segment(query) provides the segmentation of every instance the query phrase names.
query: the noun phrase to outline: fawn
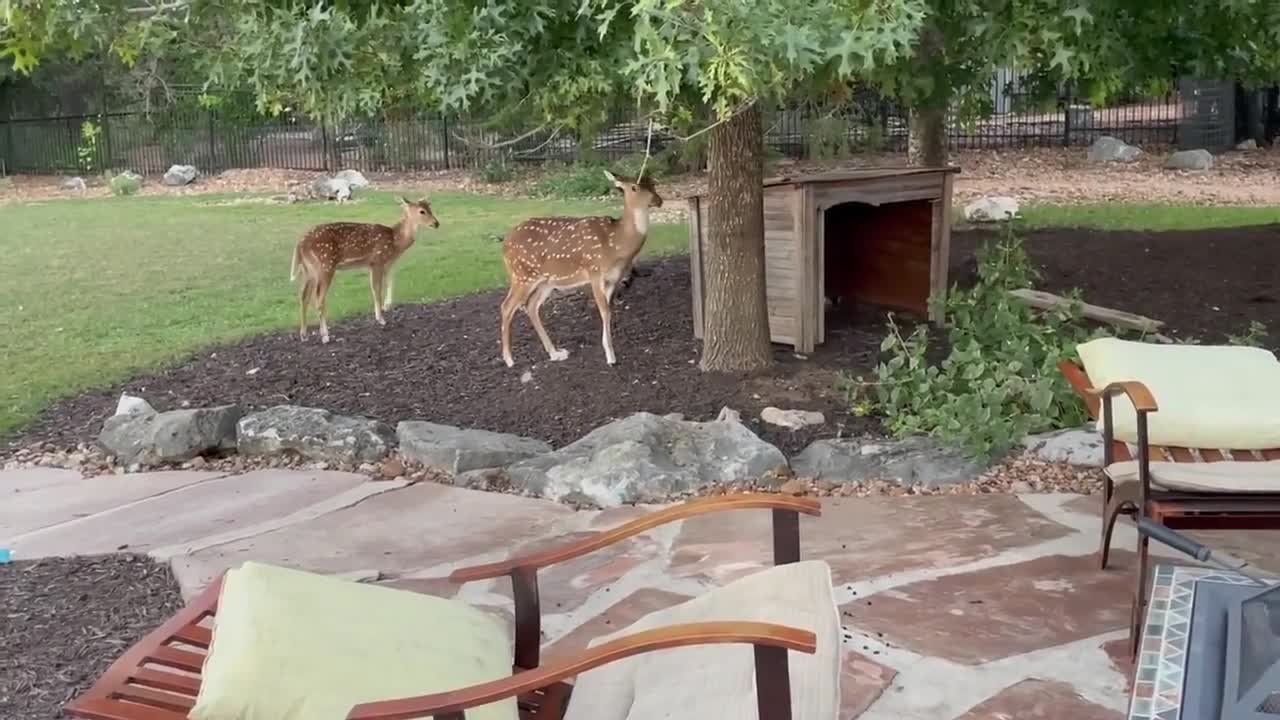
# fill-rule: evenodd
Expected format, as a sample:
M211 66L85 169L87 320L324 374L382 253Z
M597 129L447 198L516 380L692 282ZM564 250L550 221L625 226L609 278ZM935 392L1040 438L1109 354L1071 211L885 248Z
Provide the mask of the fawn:
M509 368L515 364L511 354L511 324L516 311L523 308L552 362L568 358L568 351L554 346L542 323L539 309L554 291L590 285L602 322L602 343L608 364L613 365L616 361L611 339L611 316L610 301L620 279L628 274L647 237L650 209L662 206L662 200L648 177L626 184L606 170L605 176L623 193L624 211L621 220L610 217L549 217L531 218L519 224L505 238L502 256L511 288L501 306L501 347L503 360Z
M415 241L416 231L421 226L440 227L426 198L413 202L400 197L401 219L392 227L380 224L341 222L318 225L309 230L294 248L289 279L294 280L301 268L303 280L299 295L300 338L305 340L307 332L307 305L314 304L319 312L321 341L326 344L330 340L326 315L326 298L336 270L368 267L375 319L381 326L386 324L383 311L391 306L392 288L392 266Z

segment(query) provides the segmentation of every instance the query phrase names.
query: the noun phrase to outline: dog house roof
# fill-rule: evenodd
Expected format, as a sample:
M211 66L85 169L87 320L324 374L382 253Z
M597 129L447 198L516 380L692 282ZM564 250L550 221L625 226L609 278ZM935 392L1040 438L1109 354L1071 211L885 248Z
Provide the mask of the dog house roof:
M877 179L886 179L913 175L943 173L959 173L961 168L953 166L944 167L873 167L805 174L786 175L766 178L763 184L764 188L786 185L818 184ZM701 197L708 193L692 193L684 197Z

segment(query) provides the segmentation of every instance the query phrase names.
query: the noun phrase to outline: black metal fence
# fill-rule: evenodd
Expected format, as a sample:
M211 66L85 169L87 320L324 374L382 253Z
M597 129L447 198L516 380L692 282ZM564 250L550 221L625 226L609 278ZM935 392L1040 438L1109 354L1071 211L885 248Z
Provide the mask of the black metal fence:
M97 114L32 118L11 117L0 121L0 171L8 173L89 173L129 169L146 174L163 173L171 164L190 164L207 173L236 168L267 168L327 171L348 168L370 171L475 168L500 158L517 162L575 161L587 153L610 160L645 152L649 127L632 112L618 110L600 129L583 138L568 131L521 128L494 129L481 122L437 115L373 120L334 127L289 114L270 119L242 109L235 112L201 106L192 95L150 111L108 109ZM986 117L970 122L950 121L947 141L952 149L1087 145L1103 134L1141 145L1176 143L1187 107L1176 93L1156 98L1138 98L1106 108L1093 108L1067 94L1047 108L1031 105L1016 73L1003 73L993 78ZM838 107L801 103L771 111L766 119L766 144L775 152L794 158L833 158L861 152L905 149L908 135L908 118L898 103L864 92ZM670 134L654 132L651 149L657 153L676 141Z

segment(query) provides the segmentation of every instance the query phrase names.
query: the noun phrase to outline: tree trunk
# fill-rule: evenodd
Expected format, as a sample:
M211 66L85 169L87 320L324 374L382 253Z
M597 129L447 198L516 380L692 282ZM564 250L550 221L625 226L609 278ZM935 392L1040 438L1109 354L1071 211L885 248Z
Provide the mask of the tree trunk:
M908 140L908 160L911 165L930 167L939 167L947 165L945 110L930 108L913 109L911 113Z
M706 247L704 253L704 343L701 367L704 371L740 372L761 369L773 363L766 299L763 198L763 135L758 107L754 105L710 130L709 152L710 172L708 199L710 203Z

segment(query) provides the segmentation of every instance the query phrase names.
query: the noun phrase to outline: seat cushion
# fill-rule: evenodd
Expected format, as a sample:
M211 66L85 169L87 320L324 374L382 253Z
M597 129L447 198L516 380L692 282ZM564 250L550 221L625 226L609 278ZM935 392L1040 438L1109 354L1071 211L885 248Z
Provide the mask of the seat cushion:
M456 601L252 562L227 572L219 598L211 649L204 665L202 685L190 720L342 720L355 704L452 690L511 676L512 656L507 633L498 619ZM467 719L518 720L514 699L467 711Z
M652 613L624 630L593 641L592 646L644 630L675 624L712 621L748 621L776 623L814 632L817 638L816 654L788 652L793 714L796 720L837 720L840 702L841 631L829 566L819 560L775 567L740 579L672 608ZM584 673L577 680L565 720L703 720L710 718L757 720L754 651L749 644L687 647L646 653Z
M1152 487L1177 492L1233 494L1280 494L1280 461L1218 462L1176 463L1159 461L1149 464ZM1134 482L1138 480L1138 465L1136 461L1112 463L1105 471L1117 483Z
M1271 352L1254 347L1165 345L1102 338L1078 345L1077 350L1092 384L1098 389L1117 381L1140 381L1149 388L1158 406L1158 411L1149 415L1149 439L1152 444L1214 449L1266 449L1280 447L1280 363ZM1115 438L1131 443L1137 442L1136 412L1128 399L1121 395L1113 399ZM1097 429L1102 430L1101 417Z

